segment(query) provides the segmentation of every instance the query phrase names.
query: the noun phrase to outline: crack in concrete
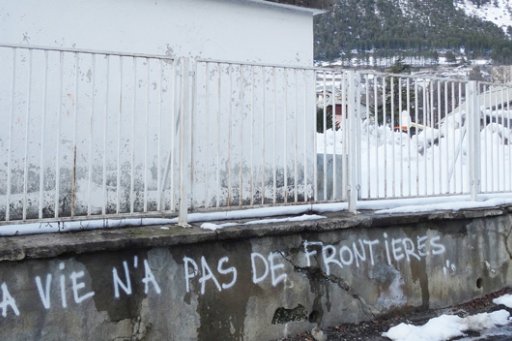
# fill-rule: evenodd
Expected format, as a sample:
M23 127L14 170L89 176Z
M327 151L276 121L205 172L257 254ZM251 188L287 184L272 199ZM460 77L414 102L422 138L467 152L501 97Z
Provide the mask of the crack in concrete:
M498 236L500 236L504 238L504 242L505 250L506 251L508 255L510 260L512 260L512 250L509 246L509 240L512 234L512 225L509 229L508 227L508 232L501 232L496 229L495 232Z
M132 330L132 334L129 336L121 336L110 339L113 341L141 341L145 339L149 328L145 327L140 316L138 316L138 317L131 320L132 325L133 323Z
M509 259L511 259L512 261L512 251L509 246L509 239L512 233L512 226L508 229L508 233L503 233L505 245L505 249L508 255L509 255Z
M341 289L349 294L352 298L356 300L361 304L363 308L363 312L372 318L376 318L372 308L351 286L344 278L333 275L332 274L328 275L319 267L302 267L295 264L292 260L285 256L282 251L277 251L285 261L287 261L294 269L297 272L305 274L308 279L313 281L317 280L321 281L323 280L337 285Z

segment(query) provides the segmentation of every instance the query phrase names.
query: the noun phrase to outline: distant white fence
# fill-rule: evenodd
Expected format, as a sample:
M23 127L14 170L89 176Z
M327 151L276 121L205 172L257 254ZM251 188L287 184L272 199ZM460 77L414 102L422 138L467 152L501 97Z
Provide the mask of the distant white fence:
M510 107L512 88L503 85L365 72L235 63L225 61L174 59L163 56L122 54L110 52L0 45L0 199L0 221L11 222L48 219L52 220L133 215L178 215L184 225L189 211L210 210L332 201L347 201L351 210L356 211L358 199L397 198L512 191L511 122Z

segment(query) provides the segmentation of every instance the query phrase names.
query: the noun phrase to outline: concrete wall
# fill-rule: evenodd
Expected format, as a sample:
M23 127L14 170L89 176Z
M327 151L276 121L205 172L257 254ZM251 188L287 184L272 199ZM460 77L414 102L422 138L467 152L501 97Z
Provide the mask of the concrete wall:
M54 0L50 1L22 0L20 1L0 1L0 43L6 43L114 51L129 53L142 53L175 56L186 56L238 61L246 61L311 66L313 61L313 46L312 13L287 9L280 9L270 5L260 5L245 1L205 0L159 0L155 1L143 0L86 0Z
M154 227L68 234L5 238L0 240L0 338L6 340L63 340L76 339L103 340L124 338L140 340L268 340L310 329L317 325L322 328L342 322L359 322L401 307L438 308L465 301L502 288L510 281L512 210L504 207L491 210L431 213L405 216L375 216L335 217L321 222L259 227L255 229L232 227L216 232L188 229Z

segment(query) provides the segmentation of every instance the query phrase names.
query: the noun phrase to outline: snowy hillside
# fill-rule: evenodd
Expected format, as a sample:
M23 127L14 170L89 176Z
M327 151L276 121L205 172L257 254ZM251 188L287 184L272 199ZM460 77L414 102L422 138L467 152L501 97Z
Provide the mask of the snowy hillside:
M509 0L493 0L481 5L478 5L470 0L457 0L456 7L465 11L466 15L480 18L480 19L492 22L504 30L505 33L512 34L512 26L512 2Z
M452 54L463 59L492 59L493 64L512 65L512 0L337 0L333 0L333 5L327 13L315 17L315 59L324 61L355 58L362 59L399 56L410 57L422 57L435 60L445 56L455 60Z

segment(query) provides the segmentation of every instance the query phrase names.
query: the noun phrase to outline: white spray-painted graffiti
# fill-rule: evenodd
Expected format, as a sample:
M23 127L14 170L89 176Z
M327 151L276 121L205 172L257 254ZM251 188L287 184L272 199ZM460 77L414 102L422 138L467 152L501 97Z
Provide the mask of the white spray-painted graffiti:
M368 270L379 264L386 263L398 270L400 262L420 261L427 257L436 257L445 254L446 249L439 236L420 235L415 238L404 237L394 238L383 232L381 239L358 239L354 241L341 241L332 245L319 241L304 241L294 260L305 267L320 266L326 275L337 274L366 265ZM20 316L24 310L19 305L15 296L33 289L44 310L59 309L67 309L79 305L95 296L96 292L88 287L86 273L82 270L67 264L63 261L58 264L53 272L36 275L29 287L21 290L10 290L7 282L0 281L0 309L2 317L13 316ZM204 295L209 288L221 292L234 288L242 271L228 256L223 256L218 259L207 259L204 255L197 258L183 256L183 274L185 294L197 291L199 295ZM134 295L134 284L144 287L144 295L161 295L162 291L159 282L165 279L156 277L148 260L134 255L133 259L120 261L120 264L111 268L111 285L113 304L122 299L128 299ZM251 273L247 274L254 285L268 285L275 287L288 280L286 254L274 251L265 253L251 252L243 269L250 268ZM446 275L456 273L456 265L449 260L442 259L439 263L441 271ZM238 258L236 263L241 264Z

